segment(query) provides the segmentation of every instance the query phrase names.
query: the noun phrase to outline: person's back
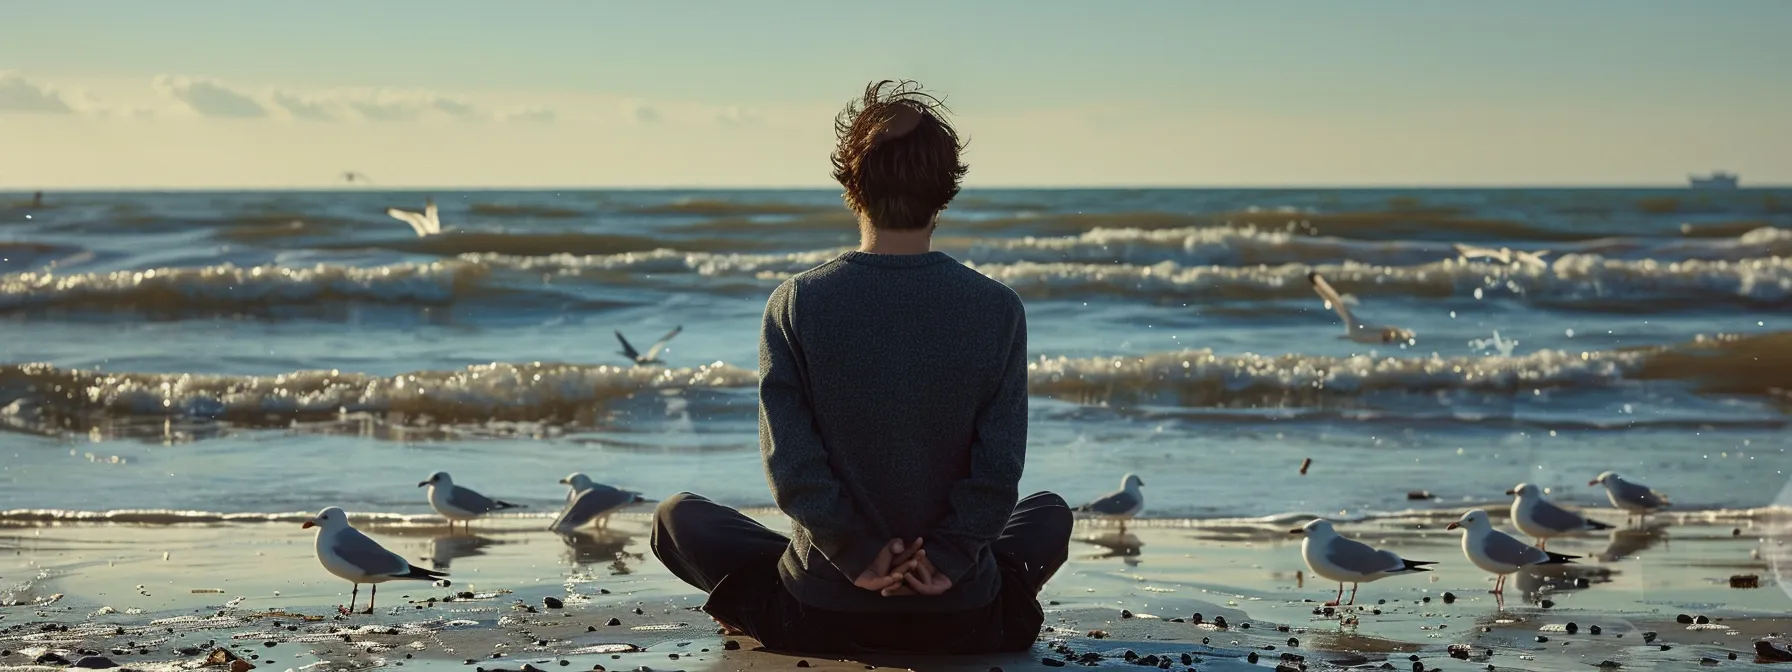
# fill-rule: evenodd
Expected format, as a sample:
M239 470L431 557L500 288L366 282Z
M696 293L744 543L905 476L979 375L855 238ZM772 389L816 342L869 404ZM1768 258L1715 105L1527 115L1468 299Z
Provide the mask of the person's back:
M1043 617L1034 596L1066 558L1072 516L1061 498L1044 492L1016 502L1026 447L1027 334L1023 304L1011 290L929 247L938 215L958 192L966 167L958 160L962 145L934 99L903 84L879 82L837 118L833 171L861 225L861 248L783 282L768 300L760 337L760 445L775 502L792 520L788 539L731 510L687 492L667 499L656 513L652 550L680 578L711 594L704 608L728 627L739 628L773 648L852 652L895 651L969 652L1024 649L1034 640Z

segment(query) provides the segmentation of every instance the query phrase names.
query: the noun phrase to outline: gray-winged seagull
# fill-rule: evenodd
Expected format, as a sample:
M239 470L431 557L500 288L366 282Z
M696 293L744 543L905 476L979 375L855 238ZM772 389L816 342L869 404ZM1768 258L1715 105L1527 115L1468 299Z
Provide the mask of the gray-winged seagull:
M314 518L303 523L302 528L318 528L315 538L316 557L328 572L353 584L350 603L343 613L353 613L359 584L371 584L369 606L363 613L372 613L379 583L395 580L435 581L449 575L412 565L402 557L386 549L349 524L346 513L336 506L322 509Z
M417 485L429 488L427 494L429 503L434 510L448 519L450 530L457 521L469 524L471 520L499 510L514 508L523 508L523 506L489 498L475 491L454 484L449 474L439 470Z
M1338 534L1329 521L1315 519L1302 527L1290 530L1291 534L1305 535L1301 548L1303 558L1309 569L1319 576L1340 583L1337 597L1324 605L1354 604L1358 584L1371 582L1393 575L1432 571L1425 566L1436 562L1406 560L1391 551L1375 549L1363 543L1346 538ZM1348 603L1343 602L1343 583L1351 583L1351 593Z
M1538 549L1544 549L1549 538L1576 532L1606 530L1612 529L1612 525L1590 519L1556 505L1545 498L1541 488L1533 484L1521 483L1505 493L1515 496L1510 512L1515 526L1523 533L1536 539Z
M1494 589L1490 592L1496 595L1503 595L1503 586L1509 575L1529 566L1568 564L1579 557L1550 552L1527 545L1505 533L1492 527L1487 513L1479 508L1464 514L1459 520L1448 525L1447 530L1463 530L1462 548L1466 557L1478 568L1498 576Z

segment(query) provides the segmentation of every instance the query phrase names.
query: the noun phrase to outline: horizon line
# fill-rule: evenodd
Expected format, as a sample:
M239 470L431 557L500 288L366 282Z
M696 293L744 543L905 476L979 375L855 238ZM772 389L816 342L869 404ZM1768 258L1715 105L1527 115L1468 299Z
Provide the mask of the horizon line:
M1226 185L1222 184L1054 185L981 185L964 187L964 191L1255 191L1298 190L1338 191L1353 190L1442 190L1465 189L1498 190L1621 190L1644 189L1679 190L1691 192L1719 192L1790 189L1792 182L1740 185L1733 189L1696 189L1685 183L1638 183L1511 183L1349 184L1301 183L1281 185L1259 184ZM337 185L238 186L139 186L21 187L8 185L0 186L0 193L29 194L39 191L48 193L116 192L200 193L209 192L401 192L456 191L476 192L609 191L658 192L689 191L739 192L754 191L838 191L838 186L792 185L739 186L667 185L636 186L590 185L500 186L488 185L360 186L343 184Z

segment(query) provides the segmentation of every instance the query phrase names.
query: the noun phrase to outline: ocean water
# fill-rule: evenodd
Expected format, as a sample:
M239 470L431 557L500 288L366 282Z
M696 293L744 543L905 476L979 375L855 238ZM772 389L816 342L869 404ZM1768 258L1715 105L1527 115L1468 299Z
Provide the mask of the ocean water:
M1087 501L1140 473L1151 517L1186 520L1314 513L1347 518L1501 503L1512 484L1537 482L1568 503L1603 503L1586 481L1609 469L1668 492L1681 510L1733 510L1770 506L1786 487L1792 465L1792 190L1597 190L970 190L951 206L935 246L1012 287L1028 301L1034 402L1025 486ZM691 489L740 506L770 505L755 438L756 329L766 295L781 278L823 262L857 242L853 222L830 191L401 191L52 194L36 209L27 194L0 194L0 509L5 517L54 517L137 510L279 515L337 505L356 513L427 514L419 481L432 470L548 515L565 494L556 480L572 470L656 497ZM1414 329L1412 344L1356 344L1305 279L1321 271L1364 321ZM662 368L633 368L617 354L616 330L643 347L677 325ZM1542 266L1459 259L1453 244L1549 251ZM426 195L439 202L445 234L421 239L384 209L420 209Z

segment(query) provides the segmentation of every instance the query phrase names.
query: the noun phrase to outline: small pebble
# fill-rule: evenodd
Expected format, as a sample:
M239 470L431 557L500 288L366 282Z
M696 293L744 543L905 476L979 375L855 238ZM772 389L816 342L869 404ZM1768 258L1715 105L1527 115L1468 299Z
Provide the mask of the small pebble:
M1134 617L1134 614L1128 610L1121 610L1121 619L1129 619Z
M1602 634L1602 628L1597 625L1590 625L1589 628L1589 633L1592 635L1598 635Z
M1291 647L1297 647L1301 644L1297 638L1289 638L1287 641L1287 645Z
M1044 658L1040 660L1042 664L1048 667L1063 667L1067 664L1064 661L1052 658Z
M612 618L605 624L608 626L621 626L621 621L617 618Z
M1646 631L1642 633L1645 643L1652 643L1658 635L1658 633L1651 631Z
M1539 643L1546 643L1550 641L1548 637L1539 635L1534 639Z
M1442 595L1442 599L1445 604L1453 604L1457 597L1452 592L1447 592Z
M723 646L724 650L730 651L739 650L741 646L739 642L734 640L730 640L725 642Z
M1709 624L1710 622L1709 618L1703 615L1700 615L1694 618L1694 623L1702 625L1705 624Z
M1248 654L1246 658L1247 662L1251 664L1255 664L1259 661L1260 657L1257 653L1253 651Z
M1680 624L1693 624L1694 620L1692 616L1685 614L1680 614L1676 616L1676 622Z
M544 606L550 609L559 609L563 608L564 604L562 600L551 596L543 598Z
M1662 651L1668 651L1674 648L1670 645L1666 644L1661 644L1658 648Z
M640 615L644 615L644 611L638 607L633 610L633 614Z
M1545 609L1553 608L1556 604L1551 600L1545 599L1540 601L1540 606Z
M1566 624L1565 629L1568 634L1575 634L1579 631L1579 627L1575 622L1570 622Z

